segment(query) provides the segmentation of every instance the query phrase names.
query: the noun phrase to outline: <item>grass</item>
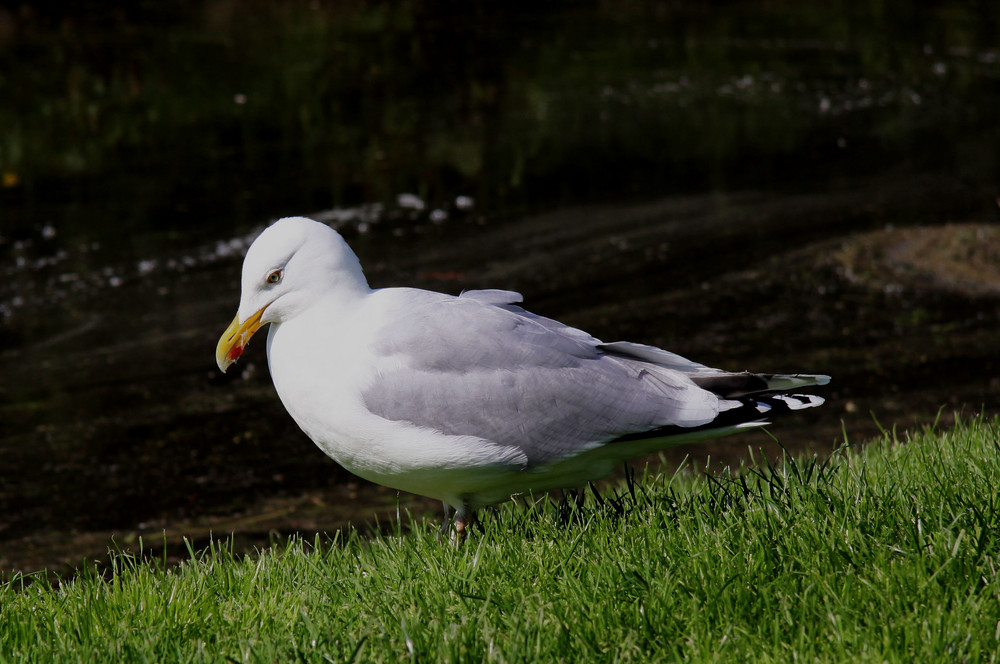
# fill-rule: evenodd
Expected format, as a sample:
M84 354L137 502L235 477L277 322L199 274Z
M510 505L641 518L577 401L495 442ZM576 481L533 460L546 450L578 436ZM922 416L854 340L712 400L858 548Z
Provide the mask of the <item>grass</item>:
M930 430L839 451L826 461L797 460L708 477L686 472L643 477L600 499L541 502L532 509L508 505L485 515L485 532L473 534L463 547L440 542L436 522L394 523L390 533L363 537L355 531L311 542L294 539L252 556L237 554L223 541L174 568L120 554L104 576L85 570L73 580L18 579L0 588L0 662L146 662L547 661L966 662L997 661L1000 650L1000 497L1000 421L977 417L940 432Z

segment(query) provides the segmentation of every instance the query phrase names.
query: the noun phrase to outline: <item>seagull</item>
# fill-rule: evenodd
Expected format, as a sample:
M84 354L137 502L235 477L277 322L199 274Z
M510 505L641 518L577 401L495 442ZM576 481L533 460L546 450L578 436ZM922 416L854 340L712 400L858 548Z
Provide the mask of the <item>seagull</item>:
M676 445L765 426L773 416L822 405L822 397L787 391L829 383L826 375L739 373L717 370L653 346L626 342L605 343L583 331L524 310L520 293L504 290L468 290L457 296L413 288L370 288L356 254L333 228L302 216L280 219L257 236L244 257L238 312L218 342L215 359L223 372L241 356L254 333L269 323L266 346L270 374L279 399L299 427L326 454L355 475L384 486L441 500L457 535L464 538L479 509L523 494L578 487L609 474L620 463Z

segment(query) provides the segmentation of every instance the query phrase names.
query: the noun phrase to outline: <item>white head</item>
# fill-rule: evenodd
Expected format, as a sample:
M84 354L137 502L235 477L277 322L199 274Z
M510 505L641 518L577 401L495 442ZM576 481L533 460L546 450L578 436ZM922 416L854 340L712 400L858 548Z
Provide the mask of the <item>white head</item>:
M282 218L266 229L255 239L244 259L241 283L241 297L237 315L219 341L216 354L217 363L222 371L238 358L252 335L265 324L287 321L310 307L315 301L332 294L365 294L370 290L357 257L339 234L324 224L302 217Z

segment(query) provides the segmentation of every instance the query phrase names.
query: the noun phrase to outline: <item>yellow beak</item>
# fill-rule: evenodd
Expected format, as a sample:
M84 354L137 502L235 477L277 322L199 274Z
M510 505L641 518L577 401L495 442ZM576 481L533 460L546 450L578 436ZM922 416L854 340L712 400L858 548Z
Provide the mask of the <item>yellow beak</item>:
M254 333L262 326L261 319L264 309L260 309L240 326L238 314L233 320L222 335L217 345L216 354L217 365L222 372L226 372L227 368L240 357Z

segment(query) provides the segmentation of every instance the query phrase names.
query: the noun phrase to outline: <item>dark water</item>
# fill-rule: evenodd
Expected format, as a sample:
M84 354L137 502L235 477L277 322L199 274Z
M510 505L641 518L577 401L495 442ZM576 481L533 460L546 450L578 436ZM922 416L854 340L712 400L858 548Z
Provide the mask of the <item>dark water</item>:
M241 254L270 218L312 213L341 228L359 254L373 285L413 285L453 292L482 286L521 290L531 309L588 329L599 337L656 343L718 367L829 372L828 406L773 428L789 449L825 453L844 438L860 441L882 426L908 428L960 410L997 412L1000 263L997 204L1000 144L1000 10L996 3L833 2L808 9L762 3L553 3L543 8L491 3L256 3L253 8L223 1L172 5L80 3L60 14L28 4L0 12L0 385L0 566L6 571L58 567L142 536L147 546L236 532L249 545L267 541L268 533L325 530L434 506L356 482L310 445L272 394L261 342L225 377L214 368L214 344L236 308ZM762 434L680 451L669 456L737 463L749 446L773 456L778 446Z

